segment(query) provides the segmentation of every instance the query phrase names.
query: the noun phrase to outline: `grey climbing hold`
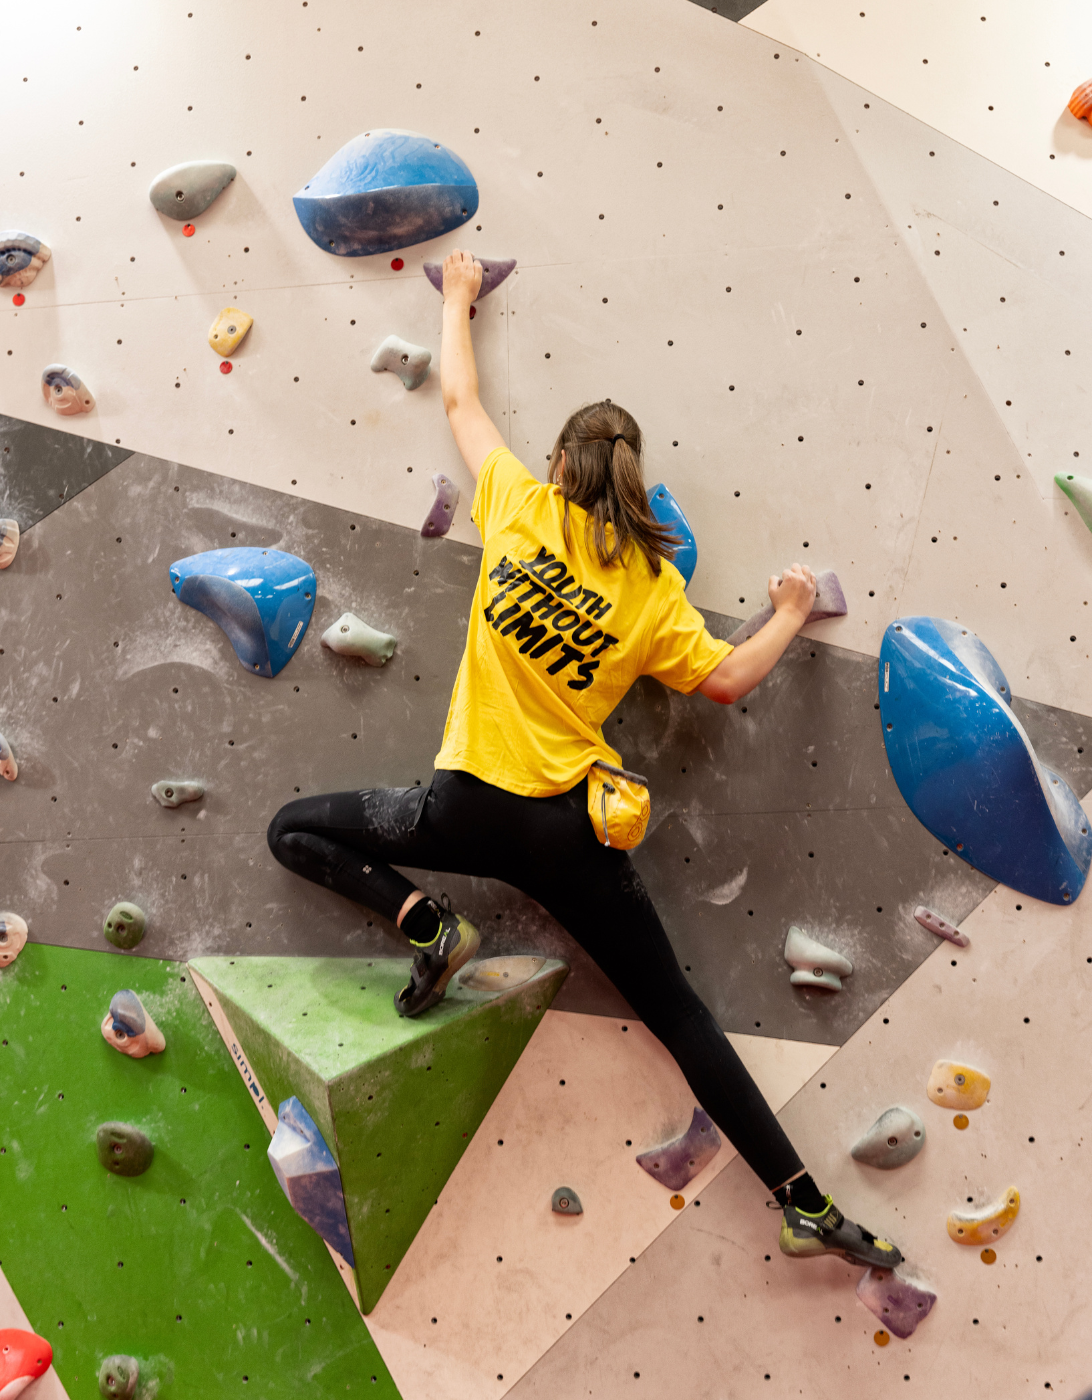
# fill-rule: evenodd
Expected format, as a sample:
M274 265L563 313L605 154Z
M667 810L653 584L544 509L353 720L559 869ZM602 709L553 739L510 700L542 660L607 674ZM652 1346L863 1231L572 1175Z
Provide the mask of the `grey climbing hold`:
M10 744L1 732L0 734L0 776L9 781L14 781L18 775L18 766Z
M24 919L13 912L0 912L0 968L9 966L21 952L27 941L28 927Z
M721 1139L716 1126L703 1109L696 1106L689 1129L685 1134L657 1148L638 1155L636 1160L642 1168L667 1188L677 1191L699 1174L720 1149Z
M443 536L449 531L460 496L459 488L447 475L437 473L431 479L436 491L435 499L421 530L421 536L429 538Z
M860 1300L884 1325L891 1334L901 1339L908 1338L929 1313L936 1301L936 1294L902 1276L900 1271L869 1267L859 1280L856 1291Z
M107 915L104 924L103 933L106 940L119 949L130 950L138 945L143 938L146 926L146 916L139 906L127 901L123 901L116 904Z
M346 612L322 634L321 645L339 654L363 659L369 666L383 666L394 653L398 639L374 629L350 612Z
M896 1168L912 1160L921 1150L925 1142L925 1128L922 1119L912 1111L900 1105L885 1110L864 1136L850 1150L854 1159L868 1165L885 1170Z
M13 561L18 549L20 537L20 532L18 522L10 518L0 519L0 569L6 569Z
M516 259L490 259L475 257L484 270L480 289L475 301L481 300L500 285L512 272L517 264ZM443 287L443 263L427 261L422 265L426 277L436 290L442 293Z
M0 287L13 287L20 290L33 282L38 273L51 256L51 250L37 238L21 230L8 230L0 232Z
M375 373L390 371L400 378L406 390L415 390L423 384L430 374L431 352L423 347L417 346L394 335L389 335L378 347L371 361L371 370Z
M279 1104L278 1125L267 1151L269 1160L285 1195L295 1211L334 1249L352 1266L355 1259L349 1231L342 1183L339 1168L321 1132L297 1097L293 1096Z
M41 378L41 387L43 398L53 411L62 416L71 416L91 412L95 406L95 399L78 374L65 364L53 363L44 368Z
M107 1013L101 1024L101 1033L108 1044L123 1054L135 1059L162 1052L166 1046L165 1038L136 993L130 989L123 989L114 994Z
M98 1158L102 1166L115 1175L133 1177L143 1174L150 1167L154 1154L154 1147L150 1139L137 1128L123 1122L112 1121L101 1124L96 1133L96 1147Z
M566 1215L583 1215L583 1207L577 1194L570 1187L562 1186L554 1191L551 1202L551 1208L554 1213Z
M546 961L543 957L531 955L508 955L472 961L459 976L460 984L470 989L497 992L520 985L536 975Z
M132 1400L136 1394L139 1377L139 1363L135 1357L118 1354L106 1358L101 1364L98 1375L99 1394L109 1400Z
M815 604L806 621L808 623L846 615L848 610L844 594L836 574L830 569L817 574ZM756 634L774 615L775 610L771 602L754 614L727 638L730 645L737 646Z
M916 921L929 931L960 947L965 947L969 945L969 938L945 920L938 914L924 906L918 905L914 911L914 917Z
M195 161L178 164L165 170L149 185L148 197L158 212L167 217L180 221L192 220L204 212L236 176L236 168L228 162Z
M199 800L206 794L204 785L195 781L171 780L162 780L152 785L151 792L160 805L166 808L175 808L183 804Z
M1084 523L1092 530L1092 479L1067 473L1057 473L1054 478L1056 483L1068 498L1072 501Z
M788 931L784 953L785 959L794 969L789 982L795 986L813 986L835 991L842 990L841 978L853 974L853 965L848 959L804 933L800 928L793 926Z

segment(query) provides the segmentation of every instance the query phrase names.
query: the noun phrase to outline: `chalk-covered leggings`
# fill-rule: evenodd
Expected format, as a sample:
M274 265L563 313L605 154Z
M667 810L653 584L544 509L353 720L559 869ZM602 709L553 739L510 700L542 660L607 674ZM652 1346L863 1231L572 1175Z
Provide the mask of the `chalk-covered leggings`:
M291 801L279 811L268 828L268 843L276 859L289 869L394 921L415 885L391 865L498 879L518 888L540 903L589 954L679 1065L701 1105L769 1189L800 1172L803 1165L761 1093L706 1006L687 982L645 888L627 853L600 845L588 818L585 781L563 795L544 798L517 796L461 771L438 771L426 793L420 787L340 792Z

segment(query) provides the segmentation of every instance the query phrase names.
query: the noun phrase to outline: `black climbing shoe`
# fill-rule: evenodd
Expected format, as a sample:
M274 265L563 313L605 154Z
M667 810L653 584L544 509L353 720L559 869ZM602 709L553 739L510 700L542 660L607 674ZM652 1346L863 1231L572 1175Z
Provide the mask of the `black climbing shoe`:
M838 1254L854 1265L893 1269L902 1263L902 1254L893 1244L875 1237L862 1227L846 1219L834 1204L831 1196L825 1196L825 1209L817 1214L804 1212L791 1205L784 1208L779 1241L781 1252L792 1258L810 1258L825 1254Z
M418 1016L441 1000L453 975L473 957L480 944L480 936L475 927L462 916L433 904L439 920L439 932L430 943L416 945L410 983L394 997L394 1006L400 1016Z

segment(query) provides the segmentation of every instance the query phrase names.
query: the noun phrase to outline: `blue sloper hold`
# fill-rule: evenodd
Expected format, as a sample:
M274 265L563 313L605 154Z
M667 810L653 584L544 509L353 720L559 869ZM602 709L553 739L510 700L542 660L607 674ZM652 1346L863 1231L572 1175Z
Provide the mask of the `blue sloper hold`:
M351 1267L355 1264L348 1226L342 1182L338 1166L318 1128L299 1100L294 1096L280 1103L278 1114L278 1126L267 1150L270 1163L285 1194L293 1208Z
M1062 778L1040 763L1022 726L1011 708L1011 693L1005 676L982 642L958 623L939 618L911 617L887 627L879 660L879 697L884 739L892 774L911 811L938 840L983 873L1028 896L1056 904L1068 904L1079 896L1092 862L1092 830L1079 800Z
M697 549L695 537L685 516L669 489L661 482L649 490L647 494L652 515L660 524L670 527L679 540L673 562L683 577L685 586L689 585L697 564Z
M354 138L339 150L292 199L304 231L321 248L336 255L357 257L384 253L438 237L464 224L478 209L478 187L467 165L453 152L423 135L400 129L374 129Z
M294 555L273 549L241 547L204 552L178 561L170 566L172 588L181 601L210 617L225 631L244 669L267 678L275 677L292 657L305 633L314 608L316 577L310 566Z

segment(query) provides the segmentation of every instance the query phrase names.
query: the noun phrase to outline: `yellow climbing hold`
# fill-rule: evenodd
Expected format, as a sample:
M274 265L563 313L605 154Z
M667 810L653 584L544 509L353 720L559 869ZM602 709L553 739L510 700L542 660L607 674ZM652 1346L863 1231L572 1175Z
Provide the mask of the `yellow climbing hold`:
M210 346L223 357L230 357L238 347L253 325L253 318L237 307L227 307L219 315L210 328L208 339Z
M955 1128L962 1131L966 1129L969 1125L969 1119L965 1114L961 1113L955 1115L953 1119L953 1124Z
M885 1330L881 1329L874 1334L874 1341L877 1346L882 1347L887 1346L891 1338Z
M1016 1219L1021 1204L1018 1189L1011 1187L998 1200L978 1211L970 1212L954 1211L948 1216L947 1227L950 1238L957 1243L972 1246L982 1246L990 1244L1006 1233Z
M670 1197L670 1204L674 1210L681 1210L685 1204L685 1199L681 1194L675 1193Z
M986 1101L991 1085L990 1077L982 1071L963 1064L940 1059L934 1066L928 1082L927 1093L930 1100L940 1106L968 1111L981 1107Z

